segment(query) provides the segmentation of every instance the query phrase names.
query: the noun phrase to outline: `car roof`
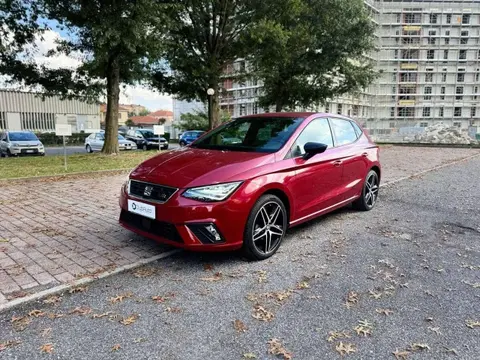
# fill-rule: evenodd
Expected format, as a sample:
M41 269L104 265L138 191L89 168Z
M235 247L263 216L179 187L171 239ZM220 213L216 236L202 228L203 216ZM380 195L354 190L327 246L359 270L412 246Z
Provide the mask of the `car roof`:
M318 113L312 112L278 112L276 113L270 113L254 114L246 116L239 117L236 119L249 118L279 118L283 117L296 118L305 118Z

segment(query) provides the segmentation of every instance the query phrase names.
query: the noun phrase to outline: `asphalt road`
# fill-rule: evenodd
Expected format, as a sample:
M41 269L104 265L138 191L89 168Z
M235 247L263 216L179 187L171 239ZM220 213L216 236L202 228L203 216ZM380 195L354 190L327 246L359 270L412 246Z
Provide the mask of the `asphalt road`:
M81 154L86 153L85 147L83 146L69 146L65 149L67 150L67 155L77 154ZM48 156L63 155L64 151L63 147L47 147L45 148L46 152L47 157ZM169 149L173 149L179 147L179 145L174 143L175 144L169 144Z
M347 359L395 359L394 351L399 359L479 359L480 355L480 193L476 187L480 170L480 159L476 158L381 190L381 200L373 211L366 213L345 209L291 230L280 250L272 259L262 262L246 262L235 254L197 254L184 252L137 271L122 274L95 282L85 291L48 299L49 304L39 302L0 314L0 344L10 340L22 341L0 352L1 359L243 359L248 358L273 359L271 352L291 352L293 359L341 359L339 352L348 351ZM41 351L52 350L50 357Z

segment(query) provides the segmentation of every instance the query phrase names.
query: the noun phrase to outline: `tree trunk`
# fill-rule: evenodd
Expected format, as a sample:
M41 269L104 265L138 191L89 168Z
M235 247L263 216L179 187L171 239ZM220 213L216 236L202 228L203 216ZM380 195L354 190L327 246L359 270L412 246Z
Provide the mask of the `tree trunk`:
M212 112L212 128L214 128L220 125L221 125L220 116L219 101L219 97L217 92L219 88L217 88L214 95L213 95L211 100Z
M283 106L282 102L280 98L278 98L276 100L276 104L275 106L276 110L274 111L278 112L281 112L283 108Z
M120 72L118 62L118 58L115 57L110 59L107 70L107 107L105 123L105 139L102 151L105 154L116 154L119 152L118 139L118 124L120 83Z

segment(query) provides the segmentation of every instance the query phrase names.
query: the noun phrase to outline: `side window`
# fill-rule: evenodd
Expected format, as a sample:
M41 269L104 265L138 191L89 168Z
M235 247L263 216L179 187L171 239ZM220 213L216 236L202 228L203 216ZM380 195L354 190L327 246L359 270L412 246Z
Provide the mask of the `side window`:
M141 132L140 131L136 131L135 133L135 137L143 138L143 136Z
M363 132L359 126L354 122L352 121L351 123L353 126L357 134L357 138L360 137Z
M357 140L357 135L353 126L351 122L347 120L339 119L331 119L332 129L335 135L336 141L336 145L339 146L348 144L352 143Z
M326 144L329 148L333 147L333 141L330 127L327 118L320 118L312 121L307 126L298 137L291 150L291 157L295 157L302 156L305 152L304 147L306 143L311 142Z

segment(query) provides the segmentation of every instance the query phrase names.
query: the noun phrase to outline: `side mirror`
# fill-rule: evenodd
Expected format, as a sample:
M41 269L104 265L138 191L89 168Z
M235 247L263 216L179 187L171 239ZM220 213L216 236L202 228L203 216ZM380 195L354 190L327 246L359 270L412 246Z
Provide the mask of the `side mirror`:
M328 145L320 143L310 142L309 142L304 145L305 154L304 154L302 159L307 160L318 154L325 152L328 146Z

